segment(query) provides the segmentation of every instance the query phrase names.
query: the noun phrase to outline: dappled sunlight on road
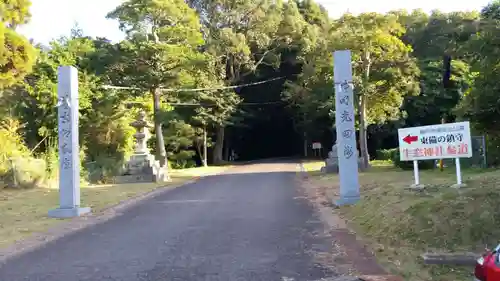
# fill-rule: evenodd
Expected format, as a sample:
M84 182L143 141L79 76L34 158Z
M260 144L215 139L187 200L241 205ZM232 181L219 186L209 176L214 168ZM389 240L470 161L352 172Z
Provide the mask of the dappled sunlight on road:
M230 169L227 173L232 174L242 174L261 173L284 172L297 172L297 166L298 162L282 160L282 161L271 162L267 163L259 163L251 164L243 166L236 166Z

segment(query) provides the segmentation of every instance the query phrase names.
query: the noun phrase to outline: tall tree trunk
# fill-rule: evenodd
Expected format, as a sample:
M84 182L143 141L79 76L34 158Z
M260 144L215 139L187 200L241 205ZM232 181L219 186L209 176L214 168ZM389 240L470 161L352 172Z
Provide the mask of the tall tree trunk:
M225 161L229 161L230 159L230 144L228 142L228 138L226 135L225 138L226 142L224 146L223 144L224 149L223 158ZM227 133L228 132L225 132L225 136Z
M303 137L303 141L304 157L307 158L308 156L307 138L307 133L305 128L307 127L307 119L305 111L302 116L303 120L304 128Z
M307 144L308 146L307 139L307 134L305 131L303 135L304 137L303 136L303 141L304 157L306 157L307 159L308 155L308 148Z
M165 167L167 163L166 151L165 146L164 138L162 128L162 121L160 118L161 101L160 100L160 93L159 89L154 89L152 92L153 96L154 114L154 120L156 139L156 155L157 159L160 163L160 167Z
M224 126L218 125L217 125L216 130L216 139L213 153L214 164L218 164L222 163L223 159L224 138L225 128Z
M195 146L196 147L196 151L198 154L200 158L201 163L202 161L202 166L206 166L204 164L203 147L202 149L203 144L199 142L197 142Z
M206 124L203 128L203 166L206 167L208 166L207 157L207 133Z
M367 137L366 116L366 97L367 96L363 95L360 98L360 151L360 155L363 159L363 167L366 168L369 166L369 157L367 143Z
M363 83L363 92L360 97L360 106L359 110L360 114L360 155L363 159L363 167L368 169L369 165L369 158L367 142L367 137L366 114L366 101L368 90L370 74L371 62L370 54L369 50L364 52L363 61L364 72Z
M153 96L154 121L156 137L156 157L160 164L160 167L165 170L165 180L170 180L168 173L168 163L163 133L162 126L162 121L160 118L161 103L160 96L161 94L159 88L155 88L152 92ZM159 38L157 32L155 28L156 24L153 24L152 34L156 43L159 43Z

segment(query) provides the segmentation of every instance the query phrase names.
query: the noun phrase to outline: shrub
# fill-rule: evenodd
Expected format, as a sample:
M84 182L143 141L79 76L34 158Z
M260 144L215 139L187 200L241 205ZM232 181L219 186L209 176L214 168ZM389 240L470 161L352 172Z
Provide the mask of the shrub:
M14 188L29 188L38 187L42 186L45 182L46 178L46 164L44 160L40 159L36 159L32 157L18 157L11 160L11 168L8 172L3 175L3 179L5 187Z
M17 120L7 118L1 122L0 127L0 173L1 187L22 188L36 187L44 184L46 177L46 164L44 160L34 158L29 150L23 142L22 138L18 133L20 126Z
M404 170L412 170L413 168L413 162L411 161L401 161L400 158L399 148L397 148L393 156L392 160L394 164L395 167L398 167ZM422 170L433 169L435 161L433 160L420 160L422 161L418 161L418 166L420 170Z
M500 165L500 136L497 134L489 134L487 135L486 144L486 154L487 164L490 168L491 166L496 167Z
M41 153L40 158L44 160L46 164L46 175L48 180L54 180L58 179L59 165L59 159L57 143L57 139L53 137L48 137L45 142L45 146L46 150L45 152Z
M377 150L376 155L376 159L379 160L389 160L393 161L394 157L395 157L395 153L397 153L399 149L397 148L394 148L390 149L385 149Z
M82 129L81 162L81 177L86 179L92 183L97 182L104 183L111 182L114 176L118 175L124 162L133 150L135 129L129 125L133 120L132 116L134 112L125 110L121 105L121 101L116 97L107 97L111 99L100 102L93 111L86 116L86 119L82 120Z
M168 153L169 155L169 162L172 168L175 169L182 169L196 167L196 162L192 159L195 153L194 151L190 150L181 150L176 153Z
M94 162L83 163L82 167L86 172L85 176L87 181L91 183L99 183L104 184L113 182L113 179L115 176L120 174L123 164L123 159L116 159L110 158L106 155L96 158Z
M24 144L21 136L17 132L20 127L19 122L15 120L11 119L7 119L2 121L0 125L0 175L7 173L11 168L11 159L19 157L27 157L31 156L29 150Z

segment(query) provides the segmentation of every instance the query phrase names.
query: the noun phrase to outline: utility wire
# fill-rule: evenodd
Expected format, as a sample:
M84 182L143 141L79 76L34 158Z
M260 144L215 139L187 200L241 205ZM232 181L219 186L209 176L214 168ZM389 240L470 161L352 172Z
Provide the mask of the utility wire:
M199 103L169 103L167 102L168 105L172 105L187 106L216 106L214 105ZM261 105L272 104L276 104L283 103L283 101L273 101L269 102L263 102L245 103L240 103L237 105Z
M286 77L276 77L278 78L274 78L262 81L251 83L243 84L232 86L219 87L209 88L184 89L164 88L159 88L160 91L165 92L187 92L208 91L223 90L228 89L232 89L251 86L268 83L277 80L285 78ZM136 87L126 87L120 86L104 85L103 88L108 89L134 90L144 90L144 89Z

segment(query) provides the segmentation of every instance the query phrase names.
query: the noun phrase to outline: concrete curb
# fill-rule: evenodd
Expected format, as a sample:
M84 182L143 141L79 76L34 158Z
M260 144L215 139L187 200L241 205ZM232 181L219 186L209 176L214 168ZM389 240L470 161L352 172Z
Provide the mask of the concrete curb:
M426 253L421 256L425 264L450 265L473 266L475 265L477 261L482 255L477 253Z
M32 235L0 250L0 267L9 260L17 257L23 254L45 247L51 243L55 243L57 240L84 230L89 228L106 222L121 215L127 210L136 206L146 200L153 198L171 190L194 183L206 177L221 175L234 167L229 167L213 174L209 174L202 176L197 176L192 179L182 183L160 187L148 192L129 198L114 205L104 208L100 213L91 213L84 216L68 219L50 228L46 231L39 233L35 233Z

